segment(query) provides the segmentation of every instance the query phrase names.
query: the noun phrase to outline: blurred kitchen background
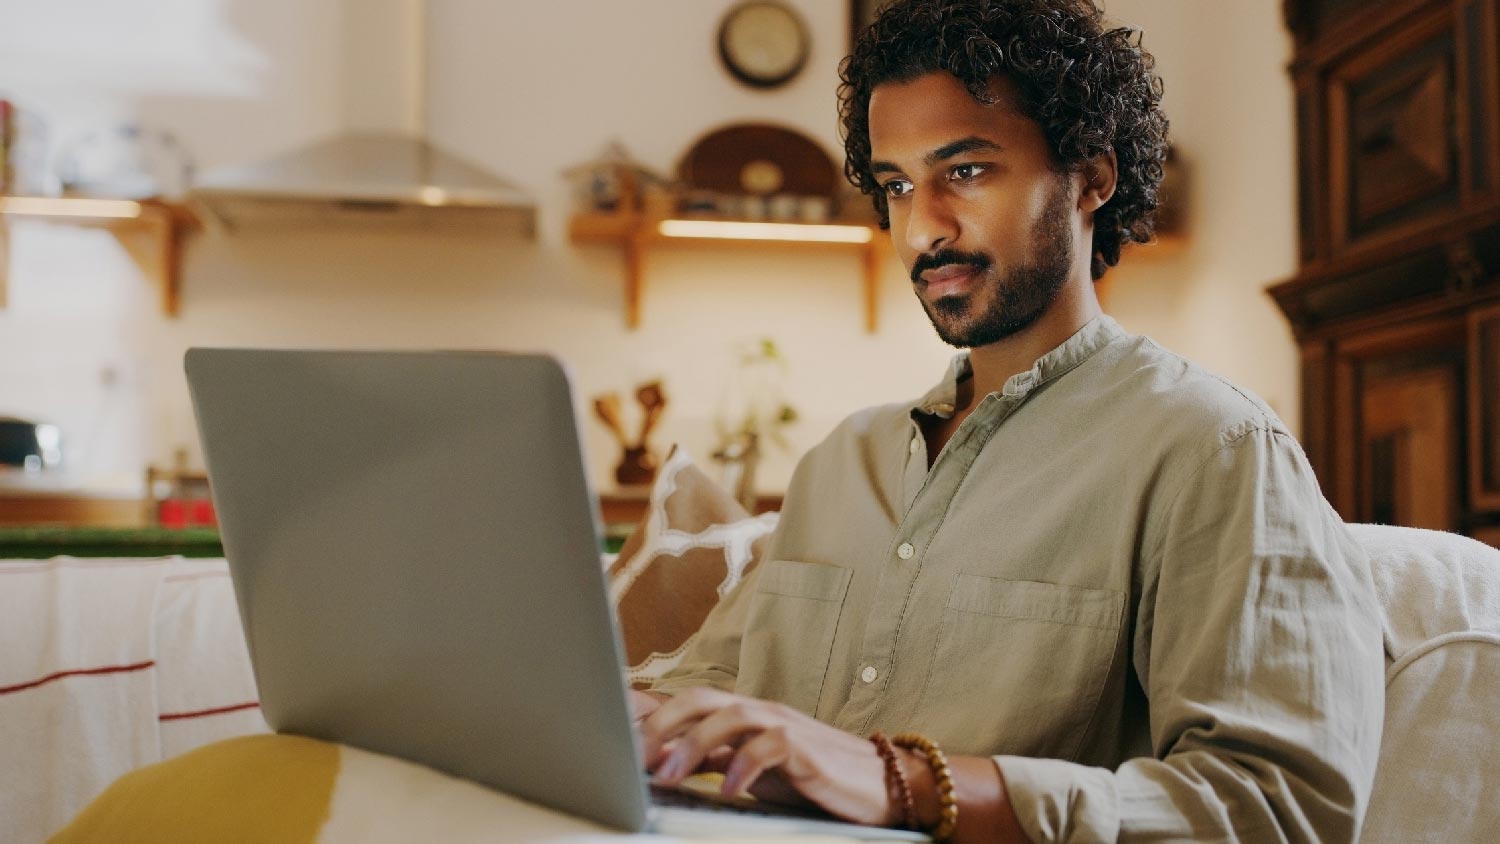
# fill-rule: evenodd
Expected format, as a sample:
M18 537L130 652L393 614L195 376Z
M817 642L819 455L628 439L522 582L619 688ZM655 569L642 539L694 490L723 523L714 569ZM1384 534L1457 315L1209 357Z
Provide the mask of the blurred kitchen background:
M733 482L747 431L757 434L752 492L773 507L798 457L854 408L918 395L939 377L952 351L935 338L896 259L870 237L868 205L822 182L843 169L834 90L863 0L779 0L748 10L733 0L556 0L544 3L428 0L0 0L0 79L10 162L0 258L0 416L46 427L13 426L17 437L42 435L0 474L0 523L212 524L191 502L202 463L181 364L190 345L548 350L572 366L594 482L615 501L640 498L620 459L651 417L648 444L658 456L676 442ZM1496 29L1494 0L1380 0L1374 13L1343 0L1106 0L1108 16L1140 28L1164 80L1174 148L1166 202L1172 219L1157 244L1132 248L1101 286L1107 310L1125 325L1262 395L1307 442L1328 492L1350 518L1435 522L1495 539L1500 482L1492 375L1500 364L1480 314L1494 303ZM298 153L353 132L409 137L466 164L439 165L460 182L413 196L416 206L475 200L486 209L399 208L299 171ZM1368 295L1358 273L1413 245L1411 231L1454 233L1475 231L1469 251L1438 266L1470 269L1462 288ZM1352 179L1426 161L1404 195L1327 204L1345 185L1322 156L1350 154ZM672 238L654 222L663 217L783 222L792 227L772 240ZM1414 343L1344 344L1339 325L1385 332L1412 301L1437 322ZM1362 389L1381 386L1370 402L1417 408L1448 402L1436 420L1367 421ZM257 200L254 181L298 177L309 195L293 203ZM368 146L322 151L338 166L386 154ZM1409 136L1431 120L1460 134L1424 147ZM1351 283L1342 300L1297 298L1333 278ZM1298 89L1308 157L1299 201ZM381 168L391 176L418 159L398 148ZM1327 142L1329 120L1348 123L1352 145ZM1283 283L1298 331L1266 289ZM1345 424L1330 403L1337 392L1361 422ZM1379 319L1359 313L1358 298L1387 309ZM786 241L812 234L856 243Z

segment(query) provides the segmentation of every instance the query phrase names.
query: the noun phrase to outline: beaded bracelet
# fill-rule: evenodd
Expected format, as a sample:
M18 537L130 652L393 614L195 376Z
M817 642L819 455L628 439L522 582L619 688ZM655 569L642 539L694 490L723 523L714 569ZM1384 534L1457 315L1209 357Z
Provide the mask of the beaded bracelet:
M923 754L932 770L936 781L940 805L939 824L929 833L935 842L948 842L956 829L958 818L958 806L952 775L946 757L937 743L922 735L913 733L904 733L891 738L893 746L915 750Z
M915 830L917 826L916 810L908 779L900 764L891 741L882 732L878 731L869 737L884 765L887 790L894 794L901 808L901 824L903 828Z

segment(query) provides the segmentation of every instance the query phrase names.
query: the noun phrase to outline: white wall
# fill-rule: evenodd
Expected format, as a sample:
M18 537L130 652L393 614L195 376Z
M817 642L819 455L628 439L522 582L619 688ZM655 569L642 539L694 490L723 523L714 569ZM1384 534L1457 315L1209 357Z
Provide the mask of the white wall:
M1291 276L1297 267L1294 94L1286 68L1291 59L1292 42L1282 23L1281 4L1272 0L1106 0L1108 13L1144 30L1144 45L1155 52L1166 87L1164 100L1174 141L1190 169L1189 240L1184 253L1158 262L1123 262L1110 289L1109 309L1126 327L1149 336L1264 397L1296 432L1300 429L1299 366L1290 327L1264 288Z
M537 241L285 231L197 235L188 248L181 317L169 320L155 311L155 293L107 234L35 224L16 225L9 309L0 312L0 411L62 423L78 467L95 487L130 488L147 461L166 461L175 447L197 449L179 360L190 344L550 349L571 362L583 397L663 376L672 401L658 444L678 440L705 458L735 340L767 335L778 340L791 363L787 393L805 418L790 434L800 452L854 407L918 394L938 377L951 350L937 342L894 263L882 282L879 334L864 333L860 261L854 254L776 250L655 249L648 256L642 328L624 329L621 255L608 248L567 243L568 187L559 174L617 137L641 160L665 171L704 132L735 121L773 121L799 128L838 152L833 70L847 43L843 3L793 0L813 31L814 51L806 71L788 87L769 93L742 88L719 69L712 37L729 0L526 3L430 0L429 129L436 142L519 183L540 200ZM1167 81L1174 128L1196 169L1192 248L1179 259L1121 268L1110 304L1127 326L1151 334L1265 395L1288 417L1294 412L1295 372L1289 335L1260 290L1293 269L1290 101L1277 3L1111 0L1110 13L1145 24ZM61 138L93 121L134 116L181 136L205 166L252 160L328 134L343 122L340 6L337 2L157 0L39 4L0 0L0 93L47 112ZM616 455L602 425L587 422L595 475L606 480ZM796 455L773 453L762 471L763 488L783 485ZM1226 47L1203 32L1234 30L1247 46ZM108 39L109 61L85 60L87 45ZM154 27L151 22L186 17L187 24Z
M55 161L61 151L120 123L131 122L172 132L206 168L266 155L337 129L340 117L338 66L341 9L335 2L196 0L0 0L0 93L40 119ZM157 311L159 295L107 232L33 222L14 223L8 309L0 310L0 413L54 422L63 428L67 458L90 488L106 491L138 488L147 461L166 463L178 445L194 446L180 371L180 350L171 333L193 323L193 317L170 324ZM218 267L198 265L200 240L189 251L188 296L204 274L219 275Z

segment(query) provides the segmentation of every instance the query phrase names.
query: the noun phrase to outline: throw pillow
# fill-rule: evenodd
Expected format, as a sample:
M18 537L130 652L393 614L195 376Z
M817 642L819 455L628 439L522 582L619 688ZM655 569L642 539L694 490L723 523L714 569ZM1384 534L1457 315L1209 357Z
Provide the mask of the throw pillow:
M625 646L628 677L633 685L643 688L678 664L711 609L753 568L765 539L775 527L779 513L750 516L732 495L708 477L682 448L674 448L662 465L651 490L647 512L609 569L611 599L616 606Z

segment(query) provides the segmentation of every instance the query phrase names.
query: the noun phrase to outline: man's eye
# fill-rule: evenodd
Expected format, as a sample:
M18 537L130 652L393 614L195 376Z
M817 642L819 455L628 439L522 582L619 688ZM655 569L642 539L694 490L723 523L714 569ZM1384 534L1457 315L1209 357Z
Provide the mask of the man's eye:
M952 168L950 175L953 180L966 180L974 178L986 171L988 166L980 164L961 164Z
M909 193L911 189L911 185L908 181L899 179L893 179L882 186L887 195L891 197L899 197L904 196Z

